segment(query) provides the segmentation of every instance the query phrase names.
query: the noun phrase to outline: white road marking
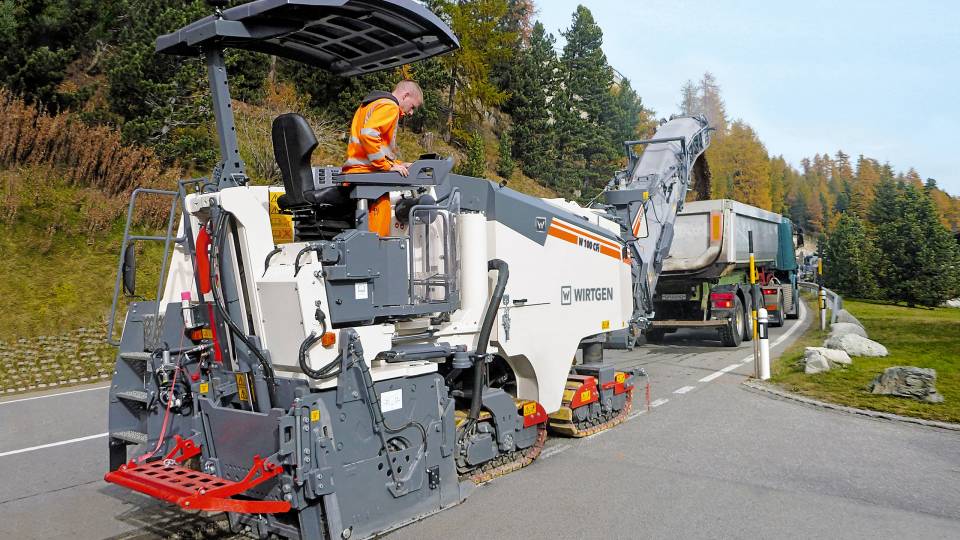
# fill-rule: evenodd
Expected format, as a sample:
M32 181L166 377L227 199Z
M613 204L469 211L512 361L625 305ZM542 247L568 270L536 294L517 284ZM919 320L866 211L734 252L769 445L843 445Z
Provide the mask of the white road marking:
M611 430L607 429L606 429L587 436L582 439L584 440L588 440L602 435L609 432Z
M105 437L109 435L108 433L102 433L93 435L56 442L6 452L0 453L0 458L23 453L54 447Z
M709 382L741 366L741 362L736 364L732 364L700 379L699 381L704 383ZM752 360L752 356L750 359Z
M565 451L571 448L571 445L565 444L561 444L544 450L539 457L539 459L546 459L553 456Z
M639 410L641 411L634 413L627 417L626 421L628 421L633 419L645 413L647 411L643 410Z
M650 403L650 408L655 408L665 404L670 401L669 400L669 399L662 398L654 401Z
M98 390L109 389L109 385L103 386L70 391L52 394L17 399L6 401L0 401L0 406L21 402L55 397L86 392L94 391Z
M690 391L695 389L695 387L693 386L685 386L680 388L679 388L672 393L677 394L684 394Z

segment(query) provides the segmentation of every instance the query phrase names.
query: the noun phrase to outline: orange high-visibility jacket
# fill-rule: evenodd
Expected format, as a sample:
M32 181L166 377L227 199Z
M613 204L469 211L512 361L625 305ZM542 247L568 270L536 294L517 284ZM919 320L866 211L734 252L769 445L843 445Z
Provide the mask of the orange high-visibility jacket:
M364 98L353 119L351 126L350 138L347 149L347 159L343 168L344 173L363 173L389 170L397 160L396 139L398 124L401 113L398 102L392 94L384 92L373 92Z

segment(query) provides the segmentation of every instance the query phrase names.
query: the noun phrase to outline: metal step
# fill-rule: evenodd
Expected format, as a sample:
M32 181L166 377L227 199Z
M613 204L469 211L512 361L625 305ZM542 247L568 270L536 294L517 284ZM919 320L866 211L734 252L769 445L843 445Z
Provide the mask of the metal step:
M124 390L126 391L117 392L116 395L118 398L123 399L129 401L133 401L140 402L145 404L150 401L150 396L146 391L142 390Z
M129 430L131 431L123 431L110 433L110 437L135 444L145 444L148 439L148 435L145 433Z
M121 358L128 361L145 362L149 361L153 353L145 352L121 352L120 355Z

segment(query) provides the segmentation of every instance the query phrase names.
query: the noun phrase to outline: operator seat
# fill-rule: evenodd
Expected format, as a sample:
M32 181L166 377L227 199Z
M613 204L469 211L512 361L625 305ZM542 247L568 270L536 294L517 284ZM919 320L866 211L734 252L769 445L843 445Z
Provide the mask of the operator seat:
M286 193L278 198L278 204L281 209L301 208L318 205L335 205L349 202L349 196L338 187L318 188L314 180L314 175L311 165L311 156L318 144L316 137L306 120L300 114L286 113L275 118L272 125L272 136L275 158L280 170Z

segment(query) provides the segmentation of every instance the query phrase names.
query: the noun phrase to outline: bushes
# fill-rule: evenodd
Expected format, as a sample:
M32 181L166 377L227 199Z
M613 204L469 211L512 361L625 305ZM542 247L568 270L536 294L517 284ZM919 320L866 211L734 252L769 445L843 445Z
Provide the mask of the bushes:
M88 196L89 226L96 230L102 229L121 214L128 194L136 187L170 188L175 185L176 171L163 168L159 160L151 149L122 144L120 135L116 130L106 126L91 127L85 124L74 114L62 113L55 116L47 113L44 109L27 104L0 87L0 168L24 167L45 169L68 185L93 190ZM169 202L154 197L144 199L138 210L138 220L148 224L158 224L162 222L169 208ZM18 204L24 188L18 189L13 179L7 179L4 185L1 217L8 222L16 217ZM51 182L50 178L42 178L43 182ZM109 219L104 212L115 215Z

